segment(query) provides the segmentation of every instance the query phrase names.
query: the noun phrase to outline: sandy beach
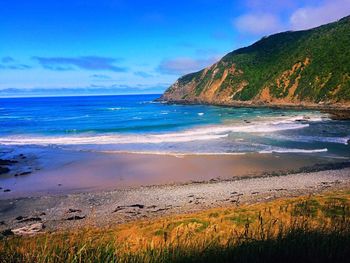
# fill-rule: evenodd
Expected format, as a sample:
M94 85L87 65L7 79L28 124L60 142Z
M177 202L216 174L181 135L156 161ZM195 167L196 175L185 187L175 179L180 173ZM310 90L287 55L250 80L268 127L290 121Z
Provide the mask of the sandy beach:
M263 153L208 155L193 154L187 155L168 155L137 153L108 153L66 150L56 147L27 147L2 147L2 163L8 163L9 172L2 175L0 198L0 230L37 227L36 231L54 231L89 226L106 227L135 220L160 217L167 215L187 213L213 208L268 201L281 197L298 196L336 189L347 189L350 184L350 165L347 158L334 157L326 153L313 154L291 153Z
M6 149L6 153L2 154L2 159L11 160L15 163L10 165L10 171L2 175L0 185L0 199L31 197L58 194L57 195L87 192L91 192L159 185L167 185L234 180L245 178L262 177L273 175L282 175L307 171L315 171L346 167L350 165L346 158L336 158L325 153L315 155L291 153L286 154L280 153L267 154L252 153L240 155L233 154L229 155L167 155L136 153L102 153L64 150L59 148L43 147L17 147Z
M150 218L173 214L186 213L216 207L238 205L249 202L263 202L282 197L317 193L322 191L350 187L350 169L343 160L332 160L324 156L315 157L299 154L262 154L219 156L171 156L139 154L106 154L91 157L91 153L80 153L79 158L65 154L61 151L54 152L57 159L59 153L63 154L62 158L43 169L43 165L48 152L42 151L40 158L28 155L25 159L26 165L37 164L39 169L25 176L7 177L17 180L13 191L1 193L0 214L1 229L16 228L38 223L48 231L89 225L102 227L138 219ZM14 168L14 172L18 172L21 162ZM329 171L330 166L339 169ZM63 165L57 170L57 164Z

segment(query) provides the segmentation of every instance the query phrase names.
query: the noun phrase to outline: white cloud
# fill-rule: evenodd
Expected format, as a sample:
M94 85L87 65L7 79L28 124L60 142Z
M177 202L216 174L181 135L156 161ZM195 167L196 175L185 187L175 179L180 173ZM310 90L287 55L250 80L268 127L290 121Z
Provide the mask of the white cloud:
M291 29L296 30L308 29L319 26L323 24L330 23L350 14L350 0L328 0L321 3L321 5L315 6L310 6L297 9L290 17L290 25Z
M255 36L267 35L287 30L300 30L312 28L335 21L350 14L350 0L300 0L296 1L286 0L268 0L264 1L258 0L247 0L246 4L247 8L246 12L240 16L236 17L233 21L233 25L240 33Z
M245 14L241 16L240 16L233 21L233 23L237 30L238 30L242 33L246 33L254 35L269 34L277 32L283 30L283 27L281 22L280 21L278 16L271 14Z

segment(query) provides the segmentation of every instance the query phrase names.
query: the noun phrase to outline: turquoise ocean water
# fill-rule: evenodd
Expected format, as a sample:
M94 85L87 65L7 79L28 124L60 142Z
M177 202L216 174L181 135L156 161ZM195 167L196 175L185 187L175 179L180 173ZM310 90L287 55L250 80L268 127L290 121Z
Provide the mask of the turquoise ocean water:
M153 102L159 95L127 95L121 96L52 97L46 98L0 98L0 145L7 146L31 146L58 147L70 149L103 152L136 152L166 154L237 154L251 152L269 153L274 152L298 152L308 154L326 154L332 156L350 157L350 148L347 142L350 137L350 121L331 121L327 115L316 111L302 111L259 108L239 108L198 105L171 105Z

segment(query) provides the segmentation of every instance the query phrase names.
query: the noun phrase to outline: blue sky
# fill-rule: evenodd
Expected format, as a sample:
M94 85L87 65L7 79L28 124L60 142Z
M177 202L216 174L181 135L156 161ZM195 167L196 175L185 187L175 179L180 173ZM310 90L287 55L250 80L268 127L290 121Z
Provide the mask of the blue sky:
M282 31L306 29L336 20L350 14L350 0L247 0L243 1L213 0L164 1L152 0L145 1L123 0L41 0L12 0L0 2L0 96L51 94L87 94L160 93L180 76L200 69L213 63L225 54L237 48L248 45L266 35Z

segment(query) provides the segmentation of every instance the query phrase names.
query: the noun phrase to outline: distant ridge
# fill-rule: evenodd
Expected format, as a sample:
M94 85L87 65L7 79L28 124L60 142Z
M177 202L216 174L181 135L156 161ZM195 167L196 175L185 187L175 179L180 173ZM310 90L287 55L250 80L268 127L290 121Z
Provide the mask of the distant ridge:
M228 54L215 64L200 71L186 75L180 78L171 86L165 92L159 99L161 101L181 103L194 103L232 105L271 106L298 106L322 108L332 107L337 108L350 108L350 15L338 21L309 30L299 31L289 31L265 37L250 46L238 49Z

